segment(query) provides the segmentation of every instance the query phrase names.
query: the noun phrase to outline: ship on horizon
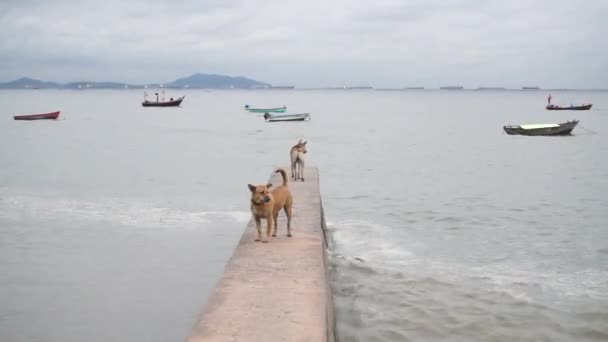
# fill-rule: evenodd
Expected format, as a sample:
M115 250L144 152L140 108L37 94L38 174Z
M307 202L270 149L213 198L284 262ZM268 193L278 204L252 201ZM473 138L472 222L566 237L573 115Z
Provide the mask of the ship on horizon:
M487 90L497 91L502 90L508 90L504 87L478 87L476 90L480 91Z
M271 86L267 89L287 90L290 90L295 89L295 86L285 85L281 86Z
M344 88L348 90L366 90L375 89L371 86L348 86Z

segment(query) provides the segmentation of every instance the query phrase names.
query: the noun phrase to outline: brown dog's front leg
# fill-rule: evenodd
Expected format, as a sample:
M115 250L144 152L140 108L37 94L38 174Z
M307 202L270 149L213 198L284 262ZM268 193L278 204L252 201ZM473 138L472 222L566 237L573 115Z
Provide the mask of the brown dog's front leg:
M257 238L254 240L257 242L261 241L261 237L262 233L261 228L261 220L260 218L256 216L255 219L255 221L257 229Z
M261 241L264 243L268 243L269 237L271 236L272 230L273 220L272 216L268 216L270 217L267 217L267 227L266 234L263 240Z
M275 214L273 218L274 224L273 223L274 228L272 232L272 237L276 237L277 236L278 226L278 214L279 213Z

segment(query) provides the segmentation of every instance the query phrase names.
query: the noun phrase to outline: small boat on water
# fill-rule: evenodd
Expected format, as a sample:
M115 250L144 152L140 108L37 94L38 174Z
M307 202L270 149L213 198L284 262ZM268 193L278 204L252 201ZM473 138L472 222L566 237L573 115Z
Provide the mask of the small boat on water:
M59 117L60 111L57 111L53 112L40 114L22 115L14 116L14 120L33 120L52 119L56 119Z
M578 123L580 121L574 120L563 123L557 124L537 124L517 125L513 125L503 126L504 131L510 135L544 136L557 135L569 135Z
M284 113L286 110L286 106L274 108L253 108L248 105L245 105L245 110L246 110L253 113Z
M571 105L566 107L559 106L550 104L552 105L547 105L546 108L548 110L587 110L591 109L592 105L592 104L575 105Z
M144 93L144 101L142 102L142 106L145 107L176 107L181 105L181 103L185 97L185 96L180 97L176 99L172 98L169 99L171 100L165 101L164 98L164 90L163 88L162 98L163 99L159 100L159 94L155 93L156 97L156 101L148 101L147 98L147 92Z
M269 113L265 113L264 116L266 122L270 122L291 121L301 121L310 120L310 114L308 113L294 114L278 115L274 115Z

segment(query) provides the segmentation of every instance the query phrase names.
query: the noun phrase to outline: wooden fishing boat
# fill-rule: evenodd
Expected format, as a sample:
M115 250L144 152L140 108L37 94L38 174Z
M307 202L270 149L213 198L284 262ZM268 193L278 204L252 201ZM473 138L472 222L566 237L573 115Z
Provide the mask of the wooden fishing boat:
M60 111L57 111L53 112L40 114L22 115L14 116L14 120L33 120L52 119L56 119L59 117Z
M145 107L175 107L180 106L185 96L183 96L176 99L171 98L169 101L155 101L157 102L145 100L142 102L142 106Z
M537 124L519 125L515 125L503 126L503 128L507 134L512 135L542 136L557 135L569 135L578 123L580 121L574 120L563 123L557 124Z
M591 109L592 105L593 104L585 104L581 105L573 105L566 107L564 107L556 105L547 105L546 108L548 110L587 110Z
M246 110L253 113L284 113L286 110L286 106L274 108L251 108L248 104L247 106L246 104L245 109Z
M278 115L273 115L269 113L264 113L264 117L267 122L291 121L301 121L310 120L310 116L309 113L294 114Z

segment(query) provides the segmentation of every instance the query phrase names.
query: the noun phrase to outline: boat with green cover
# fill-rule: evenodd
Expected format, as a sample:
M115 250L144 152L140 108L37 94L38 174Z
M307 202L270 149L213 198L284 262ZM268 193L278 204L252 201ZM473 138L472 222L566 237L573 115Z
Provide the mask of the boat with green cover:
M245 110L246 110L253 113L284 113L286 110L286 106L275 108L253 108L248 105L245 105Z

